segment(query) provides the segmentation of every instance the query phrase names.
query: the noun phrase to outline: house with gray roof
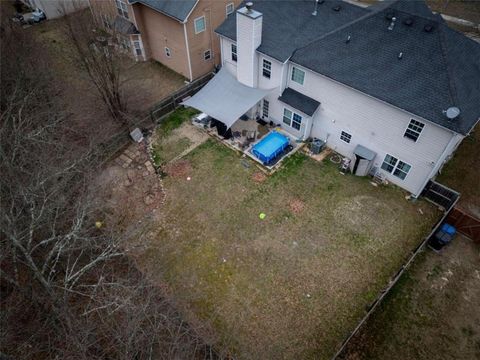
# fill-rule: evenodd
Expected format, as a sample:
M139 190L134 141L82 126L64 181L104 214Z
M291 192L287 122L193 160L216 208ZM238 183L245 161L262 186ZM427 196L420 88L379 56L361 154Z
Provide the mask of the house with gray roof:
M113 32L127 52L138 61L153 60L162 64L180 74L190 81L202 76L212 71L220 62L219 40L214 31L234 10L241 0L89 0L92 11L99 21L109 32Z
M430 10L423 0L416 1L398 0L381 2L367 8L362 8L340 0L326 0L282 1L260 0L253 3L242 3L234 15L229 16L216 30L220 40L222 70L215 76L224 79L230 76L228 92L233 88L233 83L269 92L250 92L256 101L252 108L252 97L242 105L242 101L235 97L235 103L230 103L228 93L216 86L199 93L205 100L210 94L223 95L221 104L215 104L277 125L299 140L317 138L325 141L328 147L350 159L352 173L359 175L372 174L407 190L415 197L420 195L428 181L436 175L461 142L473 129L480 117L480 44L449 27L441 17ZM195 102L195 95L189 102L206 113L216 109ZM232 118L221 119L227 126L231 126Z

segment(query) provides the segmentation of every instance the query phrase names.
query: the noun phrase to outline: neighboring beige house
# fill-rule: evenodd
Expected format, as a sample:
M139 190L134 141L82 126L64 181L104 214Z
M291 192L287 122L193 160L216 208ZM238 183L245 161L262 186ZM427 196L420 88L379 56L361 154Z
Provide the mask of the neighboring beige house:
M152 59L161 63L184 76L191 81L213 70L216 65L220 64L220 42L214 31L229 15L234 13L236 6L240 4L241 0L89 0L92 11L104 25L108 29L114 29L122 44L137 61L143 61Z

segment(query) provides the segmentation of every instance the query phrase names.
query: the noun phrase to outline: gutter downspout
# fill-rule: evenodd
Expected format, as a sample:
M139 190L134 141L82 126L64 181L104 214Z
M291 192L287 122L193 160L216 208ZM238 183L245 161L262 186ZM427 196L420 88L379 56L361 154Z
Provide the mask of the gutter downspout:
M186 23L183 23L184 32L185 40L187 55L188 64L189 72L189 78L190 82L193 81L192 70L190 55L190 51L189 46L187 32L186 27Z

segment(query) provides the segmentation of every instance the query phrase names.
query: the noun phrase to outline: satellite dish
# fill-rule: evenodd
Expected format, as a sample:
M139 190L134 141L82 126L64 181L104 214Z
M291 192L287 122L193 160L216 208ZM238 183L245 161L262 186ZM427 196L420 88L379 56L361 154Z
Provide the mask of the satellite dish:
M448 119L452 120L458 117L459 116L461 111L460 110L458 107L451 107L444 111L444 113Z

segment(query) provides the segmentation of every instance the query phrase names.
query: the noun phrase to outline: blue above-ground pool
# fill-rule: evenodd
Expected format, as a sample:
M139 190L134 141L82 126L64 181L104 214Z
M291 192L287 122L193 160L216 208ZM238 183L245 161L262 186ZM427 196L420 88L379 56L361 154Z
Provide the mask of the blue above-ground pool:
M282 153L289 144L289 139L285 136L278 132L273 131L266 136L252 148L252 153L265 164L269 164L273 160L280 154Z

